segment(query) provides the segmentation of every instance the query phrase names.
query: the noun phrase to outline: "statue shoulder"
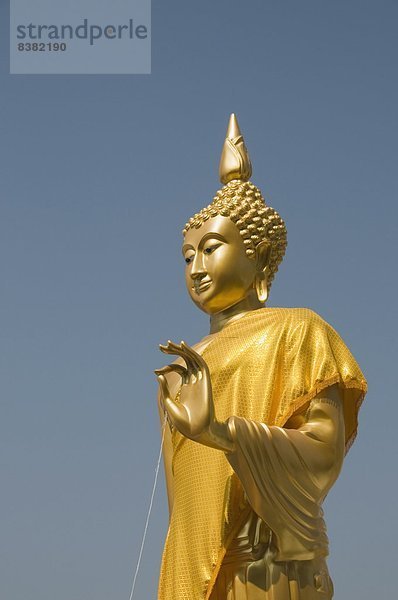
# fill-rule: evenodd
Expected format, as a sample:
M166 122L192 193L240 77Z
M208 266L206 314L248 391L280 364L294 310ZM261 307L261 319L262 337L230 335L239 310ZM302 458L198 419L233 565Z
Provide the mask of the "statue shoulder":
M294 322L307 324L311 326L322 326L329 327L329 324L317 313L312 309L302 307L304 308L294 308L288 309L290 312L290 317L293 323Z
M288 322L292 332L298 331L297 332L309 334L316 334L318 336L326 336L332 329L328 322L323 319L320 315L311 309L307 308L296 308L292 309Z
M274 318L276 322L278 322L282 325L293 327L297 326L306 327L316 327L328 329L330 326L322 317L310 308L302 307L296 307L292 308L288 307L273 308L264 309L270 311L270 316Z
M272 329L281 341L284 340L284 344L285 348L296 348L304 343L307 348L311 345L316 346L320 344L325 345L329 337L334 330L321 316L311 309L298 307L300 308L283 308L269 309L274 312L270 316L273 323Z

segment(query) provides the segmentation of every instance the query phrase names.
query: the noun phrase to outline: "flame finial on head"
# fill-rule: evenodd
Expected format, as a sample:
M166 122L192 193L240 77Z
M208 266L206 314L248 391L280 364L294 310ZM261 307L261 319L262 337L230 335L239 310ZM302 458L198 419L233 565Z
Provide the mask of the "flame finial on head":
M223 146L219 168L219 174L221 182L225 184L233 180L248 181L252 173L252 168L250 158L243 139L236 116L233 112L229 121L226 138Z

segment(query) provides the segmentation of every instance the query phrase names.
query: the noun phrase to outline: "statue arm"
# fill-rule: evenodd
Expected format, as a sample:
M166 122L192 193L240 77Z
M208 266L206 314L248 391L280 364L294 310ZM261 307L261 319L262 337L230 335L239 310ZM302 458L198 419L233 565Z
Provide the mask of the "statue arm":
M186 362L186 367L175 363L156 371L160 386L159 401L173 425L185 436L197 442L226 452L232 467L236 457L242 455L243 448L251 448L258 437L260 455L268 440L278 447L285 455L289 447L295 457L299 451L302 461L307 461L308 470L315 473L328 472L329 463L335 468L339 462L337 457L344 454L344 423L342 403L337 384L325 389L312 400L305 417L297 428L290 428L294 422L300 421L297 415L283 428L254 422L238 417L231 416L226 422L217 421L215 411L210 374L207 364L201 356L185 343L177 344L170 342L160 348L167 354L179 354ZM177 373L182 379L179 401L171 394L169 384L166 377L176 377Z
M231 437L234 444L234 450L226 455L243 486L253 510L261 517L276 534L284 529L287 522L292 523L291 528L300 527L303 520L309 522L319 516L319 508L324 498L337 478L342 466L345 448L345 430L342 403L338 386L333 385L320 393L312 400L305 415L297 415L283 427L271 426L237 417L231 417L228 422ZM294 425L299 425L297 429L289 429Z

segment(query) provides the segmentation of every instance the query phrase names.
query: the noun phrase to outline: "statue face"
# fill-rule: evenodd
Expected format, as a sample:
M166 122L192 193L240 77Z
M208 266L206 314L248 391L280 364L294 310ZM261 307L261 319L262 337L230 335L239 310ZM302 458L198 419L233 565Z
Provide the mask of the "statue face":
M189 229L185 236L182 251L186 262L185 277L188 293L196 305L202 310L209 314L215 314L232 306L244 299L253 289L253 285L256 273L256 261L251 259L246 255L244 243L237 227L228 217L217 216L204 222L199 229Z

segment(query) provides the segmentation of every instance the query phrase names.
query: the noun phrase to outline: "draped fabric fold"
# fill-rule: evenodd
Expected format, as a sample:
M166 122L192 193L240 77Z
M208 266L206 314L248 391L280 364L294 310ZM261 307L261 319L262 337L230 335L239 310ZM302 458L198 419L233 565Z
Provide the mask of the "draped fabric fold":
M215 580L227 548L251 507L267 522L269 518L268 502L277 501L279 513L269 525L279 544L280 559L301 560L306 557L327 553L327 540L320 504L335 475L330 475L330 484L320 485L286 436L290 432L281 428L293 414L307 406L320 391L334 384L339 384L343 401L345 440L348 448L356 434L358 410L366 389L366 382L352 355L336 332L316 314L307 309L264 309L254 311L231 323L216 335L202 353L210 371L217 419L221 421L231 419L238 450L234 457L182 437L177 431L173 433L174 454L173 458L174 504L162 562L158 600L197 600L209 598ZM301 474L295 481L283 465L288 463L296 466ZM252 481L244 480L249 472ZM250 489L257 491L250 498Z
M328 542L321 503L337 477L341 468L344 456L344 437L345 431L342 407L338 405L322 410L322 400L311 402L303 427L298 430L292 430L250 421L237 417L230 418L230 428L235 444L235 451L227 455L229 461L240 480L253 510L268 526L274 534L276 550L275 560L311 560L318 556L326 556L328 552ZM330 430L332 425L332 432L322 436L317 435L317 430Z

